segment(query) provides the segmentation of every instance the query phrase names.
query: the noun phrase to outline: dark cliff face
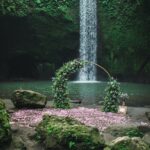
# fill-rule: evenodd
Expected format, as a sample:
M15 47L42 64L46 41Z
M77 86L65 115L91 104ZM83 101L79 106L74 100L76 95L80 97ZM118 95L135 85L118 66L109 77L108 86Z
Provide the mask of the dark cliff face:
M0 54L1 52L0 59L0 69L4 71L1 72L0 78L4 79L13 78L47 78L45 74L47 72L49 72L49 78L54 74L55 70L59 67L65 62L74 58L78 56L79 38L79 32L75 28L73 22L64 20L63 18L54 18L41 14L36 15L28 16L22 18L18 17L7 17L5 16L0 18L2 24L0 24L0 30L1 34L0 39ZM38 66L43 66L42 71ZM48 64L49 68L44 65Z

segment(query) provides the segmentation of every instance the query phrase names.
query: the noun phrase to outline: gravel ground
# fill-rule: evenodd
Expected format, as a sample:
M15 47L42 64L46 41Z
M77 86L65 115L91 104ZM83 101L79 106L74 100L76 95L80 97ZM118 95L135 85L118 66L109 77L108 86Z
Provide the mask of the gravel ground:
M37 125L42 119L43 115L47 114L50 115L55 115L60 116L71 117L89 126L97 127L98 129L102 131L108 127L112 125L124 124L128 124L130 121L129 117L127 117L121 114L112 113L108 113L102 112L99 110L95 108L91 108L79 107L78 108L74 108L66 110L49 108L50 109L40 109L36 110L30 109L19 110L11 114L11 124L15 124L16 123L21 126L29 127L33 127Z
M26 127L35 127L42 119L43 115L47 114L50 115L66 116L74 118L85 124L89 126L97 127L98 129L102 131L108 127L112 125L128 125L132 124L137 125L149 125L150 127L150 123L148 120L145 115L145 111L146 112L150 111L150 108L140 107L128 107L127 115L120 114L116 113L107 113L100 111L100 110L99 106L95 107L89 106L88 107L80 106L70 109L66 110L50 108L51 104L52 103L47 103L47 108L41 109L27 109L15 110L11 100L7 99L4 100L4 101L8 110L11 112L11 124L13 125L17 124L17 126Z
M50 108L38 109L27 109L19 110L11 114L11 124L16 124L20 126L29 127L34 127L41 121L43 116L46 115L55 115L59 116L70 117L75 119L83 123L88 126L96 127L97 128L101 131L104 131L107 127L117 125L129 126L132 125L138 126L142 125L150 126L150 123L145 116L145 110L149 110L150 109L132 108L128 108L128 115L126 115L115 113L106 113L99 110L101 109L97 108L90 108L83 107L79 107L70 109L67 110Z

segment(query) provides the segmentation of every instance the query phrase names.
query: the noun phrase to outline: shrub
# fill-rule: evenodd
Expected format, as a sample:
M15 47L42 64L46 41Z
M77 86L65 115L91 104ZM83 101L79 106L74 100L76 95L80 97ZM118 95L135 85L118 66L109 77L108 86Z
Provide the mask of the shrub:
M120 91L120 85L114 78L110 78L110 82L109 80L108 85L105 90L106 92L106 97L105 95L104 100L103 111L108 112L116 112L118 111L119 101L119 97L121 92Z
M67 85L68 78L70 74L74 73L80 69L81 68L82 68L85 63L83 61L79 61L75 59L75 60L69 62L65 64L56 72L56 76L53 82L52 89L54 97L54 104L56 108L68 108L70 107L69 102L70 100L68 96Z

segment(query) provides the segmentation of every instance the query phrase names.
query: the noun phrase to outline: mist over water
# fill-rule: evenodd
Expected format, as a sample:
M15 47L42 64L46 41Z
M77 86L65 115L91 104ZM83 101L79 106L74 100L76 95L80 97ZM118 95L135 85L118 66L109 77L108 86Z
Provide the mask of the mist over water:
M82 60L96 63L97 44L97 0L80 0L80 51L80 59ZM80 70L79 76L79 80L82 81L95 81L96 79L96 67L92 64L88 65L85 65L84 68Z

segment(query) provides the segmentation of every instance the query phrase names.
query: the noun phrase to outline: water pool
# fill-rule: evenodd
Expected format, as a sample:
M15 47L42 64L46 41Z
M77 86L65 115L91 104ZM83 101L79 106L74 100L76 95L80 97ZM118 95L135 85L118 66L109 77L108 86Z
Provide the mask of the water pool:
M97 104L102 100L105 93L104 90L106 88L107 84L106 82L90 82L86 83L78 82L68 82L68 86L69 92L71 99L81 99L84 104ZM3 98L10 98L13 91L17 89L27 89L36 91L44 94L47 95L50 100L52 100L52 95L51 88L52 82L50 81L34 81L30 82L4 82L0 83L0 97ZM123 83L123 82L119 85L121 85L121 89L124 93L128 93L129 97L129 99L127 102L128 105L133 106L150 106L150 84L143 84L127 83Z

